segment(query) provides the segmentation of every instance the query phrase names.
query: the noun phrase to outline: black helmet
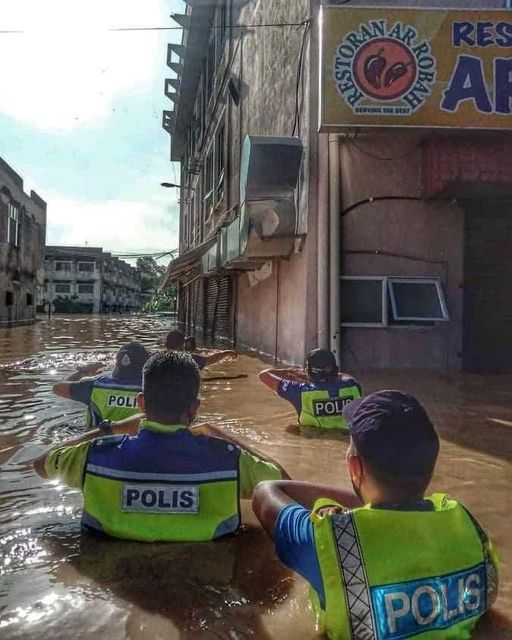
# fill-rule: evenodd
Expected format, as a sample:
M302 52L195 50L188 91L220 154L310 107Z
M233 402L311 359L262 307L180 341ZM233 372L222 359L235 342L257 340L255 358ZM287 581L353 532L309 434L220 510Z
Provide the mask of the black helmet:
M319 382L326 381L334 377L338 374L338 368L334 354L330 351L325 349L315 349L308 354L306 361L306 368L308 375L312 381L317 381Z

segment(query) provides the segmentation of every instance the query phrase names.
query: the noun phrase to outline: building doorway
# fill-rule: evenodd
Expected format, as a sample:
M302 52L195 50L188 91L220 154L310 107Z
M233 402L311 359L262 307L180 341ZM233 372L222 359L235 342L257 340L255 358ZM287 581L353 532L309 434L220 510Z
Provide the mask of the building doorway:
M463 331L463 371L477 373L501 373L512 372L512 199L502 200L482 199L465 201L464 206L465 213L464 306Z

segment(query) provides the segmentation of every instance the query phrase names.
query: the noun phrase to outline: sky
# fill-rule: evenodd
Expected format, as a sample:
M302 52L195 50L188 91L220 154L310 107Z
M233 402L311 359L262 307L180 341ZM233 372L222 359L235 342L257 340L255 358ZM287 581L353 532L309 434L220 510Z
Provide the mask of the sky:
M177 27L168 15L173 12L184 12L181 0L0 0L2 30L24 30L22 34L0 34L0 155L25 179L25 191L35 190L48 204L47 243L98 246L117 252L145 252L168 251L178 247L178 191L160 187L162 181L179 182L179 166L169 162L169 136L161 127L162 110L172 108L164 93L164 79L175 75L166 65L167 42L181 42L181 31L148 31L108 32L109 27Z

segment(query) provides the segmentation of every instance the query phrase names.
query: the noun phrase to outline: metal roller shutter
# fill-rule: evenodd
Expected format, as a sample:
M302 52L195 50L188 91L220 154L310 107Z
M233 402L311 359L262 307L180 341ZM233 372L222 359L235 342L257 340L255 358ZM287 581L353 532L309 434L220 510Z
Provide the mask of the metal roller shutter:
M232 316L231 312L232 304L232 282L230 276L226 276L218 279L218 294L216 320L216 324L215 331L216 337L231 340L232 338Z
M465 371L482 373L512 372L512 201L467 201L464 206L465 212L465 250L463 367Z
M204 289L204 338L206 342L214 341L215 335L215 317L217 297L217 278L207 278Z
M232 340L233 336L232 307L232 282L229 276L214 278L208 278L204 289L205 293L204 308L205 312L204 319L204 335L206 341L213 342L218 339L223 339Z

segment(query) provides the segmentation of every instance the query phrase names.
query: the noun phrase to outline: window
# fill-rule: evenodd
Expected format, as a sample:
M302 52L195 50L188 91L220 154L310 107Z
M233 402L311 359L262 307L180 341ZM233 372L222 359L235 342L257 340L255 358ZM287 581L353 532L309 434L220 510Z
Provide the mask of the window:
M95 263L93 262L79 262L78 265L78 271L83 272L93 272L94 270Z
M30 293L26 293L26 306L32 306L33 304L33 295Z
M439 278L411 278L376 276L350 276L341 278L341 321L343 326L383 327L393 325L430 323L450 320L441 284Z
M8 204L8 225L7 238L8 242L14 246L19 246L19 210L17 206L10 202Z
M225 129L224 124L221 124L218 129L215 142L215 172L216 192L215 203L217 203L224 198L224 147Z
M432 322L449 320L448 312L439 280L432 278L409 279L401 278L389 278L388 283L393 321L400 322L408 321L413 322Z
M217 62L221 59L223 54L228 34L228 26L227 15L228 11L227 4L227 0L221 0L220 4L217 9L216 19L217 45Z
M62 283L56 283L55 286L55 292L58 293L70 293L70 284Z
M72 269L72 262L70 261L56 261L55 266L55 270L58 271L71 271Z
M78 284L78 293L81 294L93 294L94 292L94 284L86 283L82 283Z
M8 306L13 306L14 302L14 296L12 291L6 291L5 294L5 305Z
M206 100L208 104L210 98L212 94L215 74L216 67L215 44L215 39L216 29L214 28L209 41L207 53L206 70Z
M340 299L342 325L385 326L387 322L387 306L386 279L382 277L342 277Z
M214 162L213 147L206 157L204 176L204 191L205 195L203 201L205 205L205 219L209 218L213 210L214 190L214 177L213 173L214 169Z

